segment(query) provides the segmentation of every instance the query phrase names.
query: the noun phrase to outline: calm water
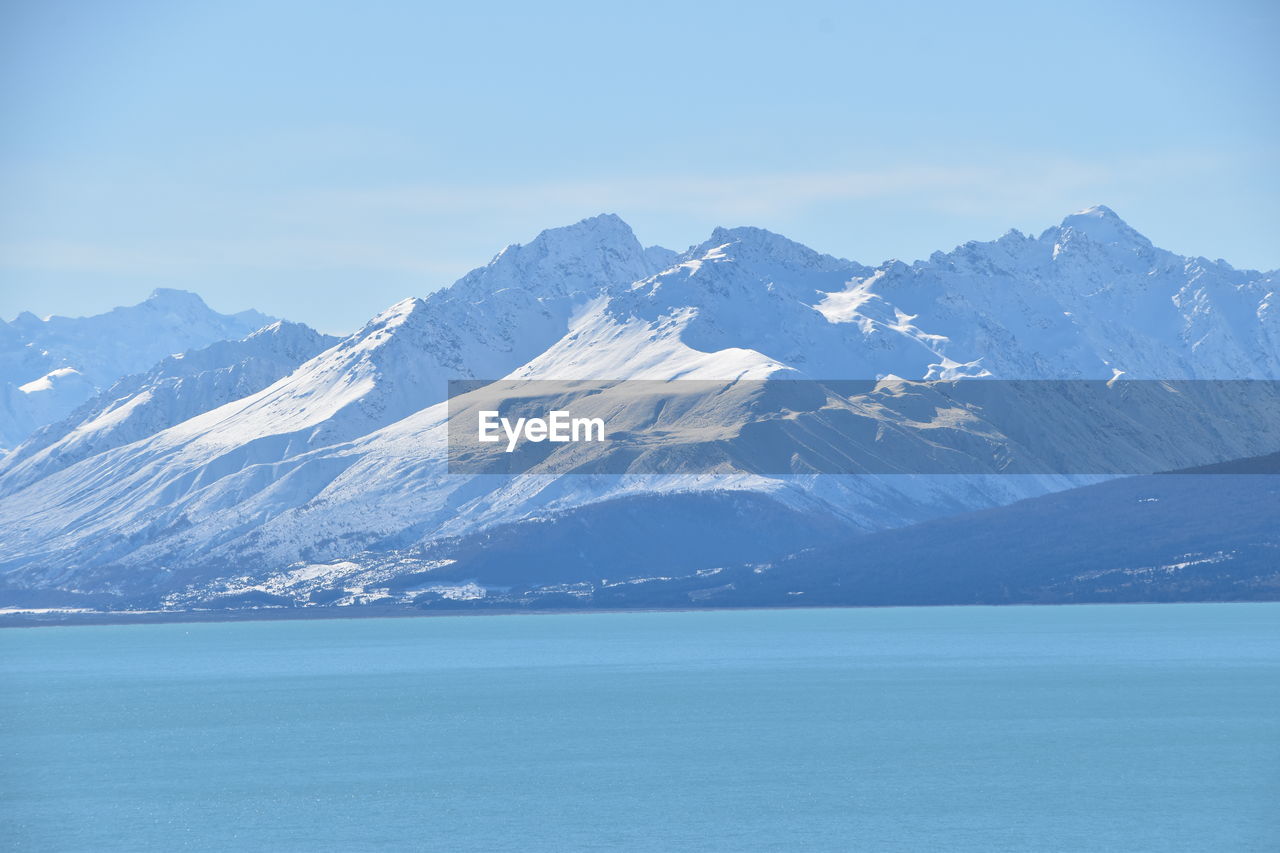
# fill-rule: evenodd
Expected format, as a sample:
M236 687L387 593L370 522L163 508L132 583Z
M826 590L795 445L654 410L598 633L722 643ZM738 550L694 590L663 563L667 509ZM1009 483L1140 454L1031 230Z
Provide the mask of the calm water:
M406 619L20 629L0 631L0 847L62 850L352 850L398 848L458 851L666 850L1209 851L1280 849L1280 604L720 612Z

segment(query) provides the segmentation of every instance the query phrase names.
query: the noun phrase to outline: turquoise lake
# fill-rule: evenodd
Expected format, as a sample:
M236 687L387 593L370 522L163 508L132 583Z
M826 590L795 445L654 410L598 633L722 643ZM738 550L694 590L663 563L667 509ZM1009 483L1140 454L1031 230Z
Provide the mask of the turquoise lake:
M0 635L0 847L23 850L797 851L1215 851L1280 849L1280 604L805 610L329 620L8 629Z

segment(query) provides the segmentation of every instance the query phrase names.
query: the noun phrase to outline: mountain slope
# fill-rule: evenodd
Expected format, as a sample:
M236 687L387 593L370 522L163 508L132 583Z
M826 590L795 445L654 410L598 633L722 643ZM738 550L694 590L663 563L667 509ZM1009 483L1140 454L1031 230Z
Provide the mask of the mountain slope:
M89 541L97 554L88 564L117 565L126 560L148 563L161 541L203 522L211 540L193 546L193 553L209 552L287 509L306 503L355 460L344 452L318 456L316 451L356 439L445 398L448 378L505 373L564 334L571 315L603 289L622 286L651 272L651 257L617 216L603 216L541 234L527 246L510 246L487 265L427 299L407 299L372 320L364 328L265 389L192 418L132 444L108 450L35 481L3 500L7 563L21 551L35 558L20 560L46 578L69 578L68 571L90 568L80 556ZM175 555L169 550L158 565L172 565Z
M1275 304L1276 274L1237 270L1222 262L1183 257L1155 247L1109 209L1099 206L1074 214L1035 238L1012 231L992 243L970 243L913 265L887 264L850 289L869 287L936 337L938 355L961 361L976 361L991 374L1006 378L1110 378L1118 370L1130 378L1275 378L1280 375L1280 315Z
M310 564L257 577L227 578L170 595L169 605L223 606L247 600L290 606L323 603L393 603L433 609L478 608L659 608L699 606L876 606L1163 601L1280 600L1280 453L1205 467L1199 472L1129 477L856 537L847 526L825 523L825 516L789 510L757 494L733 491L623 497L438 543L434 547L355 555L351 560ZM614 532L610 541L595 534L601 527Z
M86 458L139 440L204 412L258 391L294 371L298 366L339 341L301 324L278 321L238 341L219 341L205 348L167 357L146 372L121 379L104 392L87 401L66 418L42 428L0 460L0 494L16 491L25 485Z
M275 320L254 310L225 316L212 310L194 293L162 288L138 305L118 308L100 315L76 318L53 316L43 320L26 311L10 322L0 321L0 388L4 393L7 407L0 414L0 447L13 447L37 427L59 420L98 391L104 390L122 377L140 372L169 355L208 345L219 340L237 340ZM55 405L38 398L44 384L64 384L67 368L83 378L59 395Z
M801 596L804 604L879 605L1042 603L1280 599L1280 477L1272 456L1269 474L1239 475L1214 473L1158 475L1128 478L1022 501L1012 505L883 532L805 551L761 569L760 565L723 574L715 586L734 585L702 600L725 604L784 604Z
M43 425L54 422L76 408L85 399L95 393L94 384L77 369L70 367L59 367L38 378L20 385L6 384L0 387L0 451L6 446L10 446Z
M1280 377L1271 274L1246 272L1157 250L1105 208L1070 216L1037 238L1012 234L991 243L973 243L910 266L892 261L875 269L820 254L762 229L721 229L677 258L642 248L622 221L609 215L546 232L526 246L513 246L445 291L399 303L356 333L261 391L30 481L0 501L0 564L13 584L146 595L215 588L228 575L254 580L341 562L393 575L433 561L456 560L491 531L591 517L594 543L575 571L589 572L611 552L598 543L634 541L616 507L643 505L658 518L677 500L690 512L718 513L726 493L772 518L799 512L822 530L856 532L903 525L1078 486L1098 478L1054 476L862 477L711 475L520 477L450 475L445 464L445 383L451 378L837 378L1001 376L1005 378ZM724 542L754 535L752 514L720 513L721 526L705 533ZM1223 442L1222 451L1261 452L1270 434L1261 430L1245 445Z

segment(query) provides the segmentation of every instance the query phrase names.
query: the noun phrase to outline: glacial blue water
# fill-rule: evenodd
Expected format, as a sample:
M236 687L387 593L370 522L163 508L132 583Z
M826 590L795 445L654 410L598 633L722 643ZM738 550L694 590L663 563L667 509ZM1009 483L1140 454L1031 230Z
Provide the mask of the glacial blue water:
M0 847L37 850L810 851L1216 851L1280 849L1280 604L703 612L382 619L10 629L0 635Z

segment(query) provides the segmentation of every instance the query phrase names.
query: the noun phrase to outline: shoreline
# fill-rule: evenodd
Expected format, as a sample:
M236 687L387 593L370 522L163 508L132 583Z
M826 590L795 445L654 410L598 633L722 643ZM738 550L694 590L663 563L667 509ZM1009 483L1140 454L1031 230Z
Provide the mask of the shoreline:
M1215 604L1226 605L1274 604L1278 599L1263 599L1156 601L1034 602L926 604L844 605L713 606L693 607L515 609L511 608L435 610L373 605L338 608L321 607L208 611L88 611L72 612L50 609L34 612L0 610L0 629L167 624L194 624L248 622L485 616L605 615L610 614L806 610L867 610L945 608L1073 607L1082 606L1142 606Z

